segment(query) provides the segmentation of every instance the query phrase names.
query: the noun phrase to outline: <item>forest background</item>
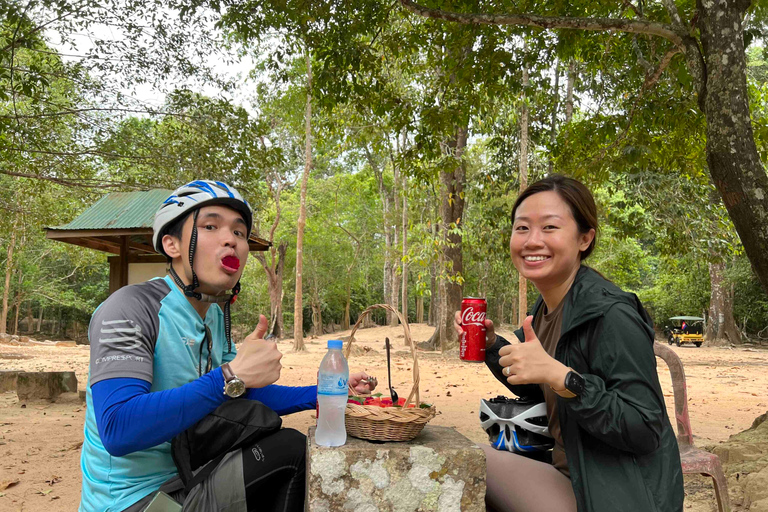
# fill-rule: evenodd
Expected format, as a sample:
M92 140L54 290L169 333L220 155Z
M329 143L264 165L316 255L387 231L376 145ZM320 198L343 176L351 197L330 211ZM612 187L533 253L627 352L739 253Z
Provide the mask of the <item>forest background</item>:
M252 254L232 323L252 327L262 312L270 317L272 332L302 348L305 334L347 328L367 305L385 302L407 312L408 320L437 326L429 345L445 348L456 342L449 327L462 296L486 296L489 319L514 325L537 296L532 285L520 285L509 255L510 209L521 187L554 171L579 178L595 192L602 226L596 250L587 262L623 288L638 294L660 329L672 315L707 316L707 343L743 343L768 339L768 174L768 7L749 2L699 3L686 0L593 2L521 1L384 2L377 0L320 1L116 0L0 0L0 284L2 288L0 331L83 340L91 312L108 296L108 267L105 254L45 239L44 228L67 223L107 192L175 187L194 178L231 182L255 206L257 234L274 242L271 252ZM726 29L711 26L714 18L730 20ZM397 322L381 313L376 323Z

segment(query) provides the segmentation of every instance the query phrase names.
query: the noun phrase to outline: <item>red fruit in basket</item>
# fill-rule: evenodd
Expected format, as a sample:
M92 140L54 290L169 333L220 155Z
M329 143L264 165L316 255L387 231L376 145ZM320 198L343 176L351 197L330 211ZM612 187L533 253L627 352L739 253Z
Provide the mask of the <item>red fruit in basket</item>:
M397 404L397 405L402 406L404 406L406 401L407 400L403 397L399 397Z
M381 399L381 403L382 407L390 407L393 405L393 401L391 399L383 398L385 399Z

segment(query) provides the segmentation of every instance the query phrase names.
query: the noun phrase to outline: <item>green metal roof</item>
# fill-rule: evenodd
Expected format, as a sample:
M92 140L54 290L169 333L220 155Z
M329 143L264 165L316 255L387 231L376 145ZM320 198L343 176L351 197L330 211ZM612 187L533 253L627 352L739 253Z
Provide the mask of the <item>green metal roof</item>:
M70 223L60 226L47 228L53 230L86 230L152 228L155 213L164 200L171 195L172 191L163 189L153 189L155 190L132 192L113 192L106 195L86 210Z

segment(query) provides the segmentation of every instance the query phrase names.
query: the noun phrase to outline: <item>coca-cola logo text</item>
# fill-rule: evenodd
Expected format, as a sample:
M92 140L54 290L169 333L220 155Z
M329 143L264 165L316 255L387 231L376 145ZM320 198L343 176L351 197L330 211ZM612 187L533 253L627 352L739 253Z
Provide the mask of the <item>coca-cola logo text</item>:
M480 311L475 312L473 307L471 306L465 309L462 314L462 325L473 325L484 326L484 321L486 317L486 312Z

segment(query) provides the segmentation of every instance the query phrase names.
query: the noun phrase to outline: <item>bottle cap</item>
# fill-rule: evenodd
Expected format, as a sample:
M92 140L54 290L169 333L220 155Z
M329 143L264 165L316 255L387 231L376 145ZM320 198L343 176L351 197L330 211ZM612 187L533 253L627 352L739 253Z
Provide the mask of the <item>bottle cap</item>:
M343 345L343 341L341 340L328 340L327 345L328 349L342 349Z

